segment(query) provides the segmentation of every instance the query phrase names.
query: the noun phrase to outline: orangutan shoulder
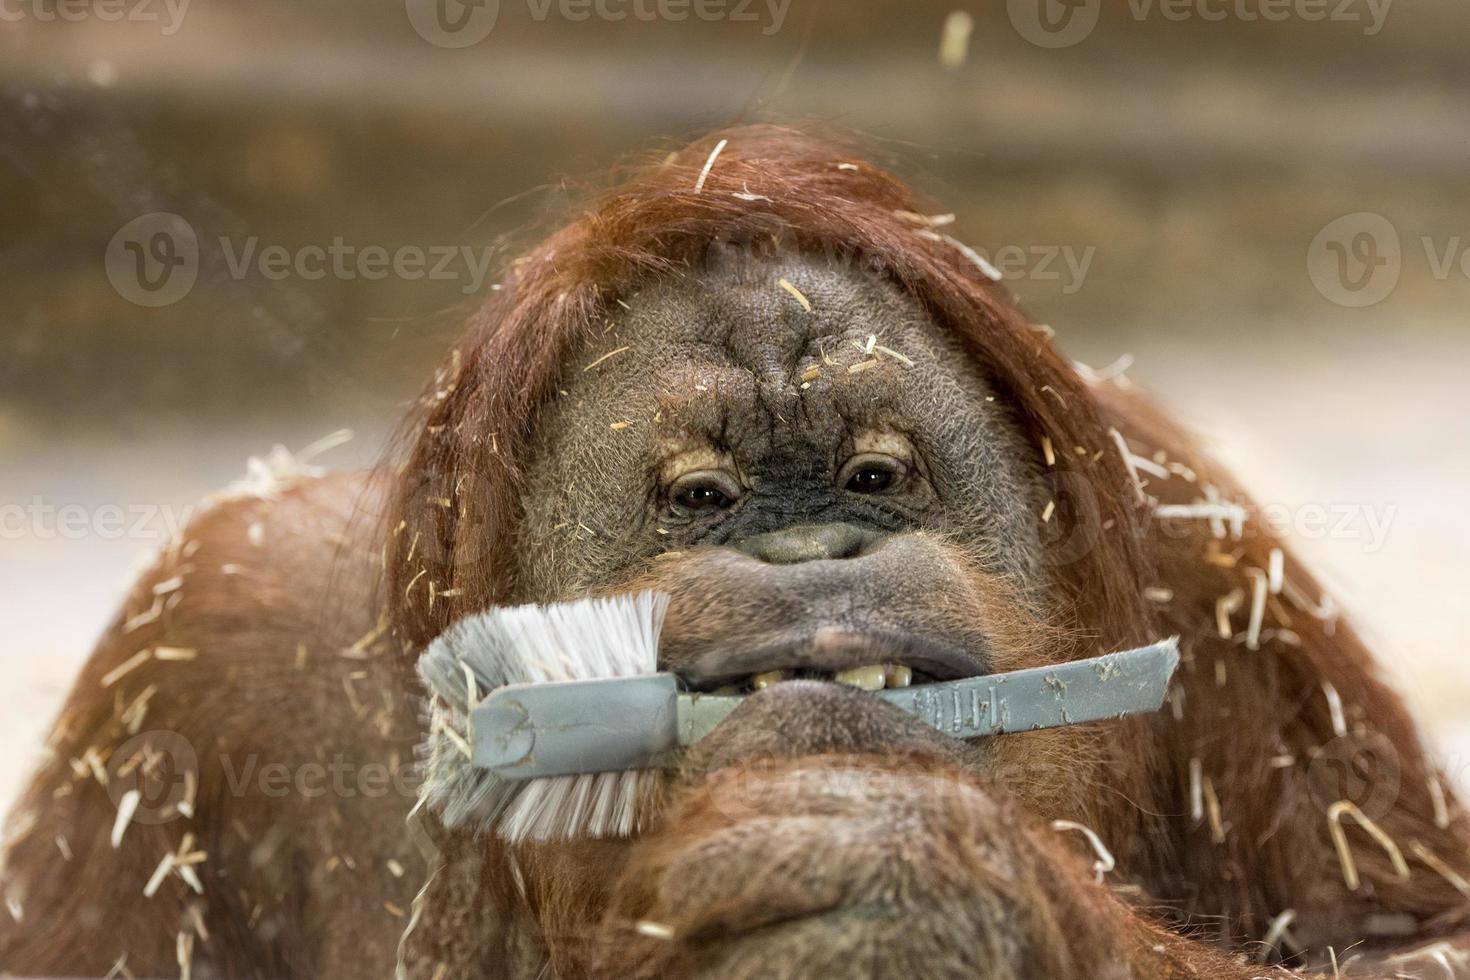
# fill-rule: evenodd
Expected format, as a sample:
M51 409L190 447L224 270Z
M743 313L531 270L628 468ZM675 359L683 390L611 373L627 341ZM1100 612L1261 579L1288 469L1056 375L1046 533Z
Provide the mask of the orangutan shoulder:
M277 633L303 637L361 634L374 617L381 537L382 489L373 475L357 473L298 477L260 491L227 491L203 500L184 529L136 584L120 619L120 630L167 635L209 633L245 640Z

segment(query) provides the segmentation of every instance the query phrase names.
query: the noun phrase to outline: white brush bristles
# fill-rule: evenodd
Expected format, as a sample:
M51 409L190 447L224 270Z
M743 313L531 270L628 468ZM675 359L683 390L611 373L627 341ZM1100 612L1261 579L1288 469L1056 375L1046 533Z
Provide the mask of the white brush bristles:
M645 592L636 595L589 599L553 605L495 608L461 619L433 641L418 662L419 675L432 695L422 796L448 826L474 824L511 841L623 836L634 834L642 776L638 771L599 773L528 780L507 780L471 764L471 711L491 691L508 684L631 676L656 673L658 637L669 599L663 593Z

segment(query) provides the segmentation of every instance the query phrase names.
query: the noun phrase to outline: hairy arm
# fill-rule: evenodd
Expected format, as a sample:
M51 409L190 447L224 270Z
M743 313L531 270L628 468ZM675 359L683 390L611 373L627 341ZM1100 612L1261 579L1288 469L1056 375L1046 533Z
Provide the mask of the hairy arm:
M0 917L0 963L8 970L38 975L103 975L120 962L136 975L167 975L189 962L232 976L322 975L355 968L374 975L386 973L422 865L401 829L414 789L395 790L391 764L410 765L416 733L411 681L383 640L359 643L374 633L372 551L359 541L359 480L306 481L274 496L230 499L203 512L136 585L73 687L48 742L46 756L8 821L3 888L14 915Z

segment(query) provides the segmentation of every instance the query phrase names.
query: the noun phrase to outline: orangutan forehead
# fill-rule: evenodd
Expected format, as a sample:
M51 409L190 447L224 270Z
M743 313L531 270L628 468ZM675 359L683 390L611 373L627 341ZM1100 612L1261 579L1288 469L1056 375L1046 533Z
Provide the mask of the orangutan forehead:
M919 305L881 277L857 268L812 257L790 256L779 259L741 261L678 280L662 280L626 298L620 328L676 350L682 362L723 365L748 371L759 379L788 379L814 364L821 367L847 366L871 357L907 358L895 345L934 330Z
M728 412L753 412L780 418L818 405L847 419L875 424L908 411L936 388L954 384L956 373L965 375L963 388L974 393L980 379L952 336L932 321L916 301L883 278L859 268L805 255L722 263L719 268L650 283L621 299L607 322L574 353L564 372L563 390L603 400L620 389L630 403L653 392L660 421L706 428Z

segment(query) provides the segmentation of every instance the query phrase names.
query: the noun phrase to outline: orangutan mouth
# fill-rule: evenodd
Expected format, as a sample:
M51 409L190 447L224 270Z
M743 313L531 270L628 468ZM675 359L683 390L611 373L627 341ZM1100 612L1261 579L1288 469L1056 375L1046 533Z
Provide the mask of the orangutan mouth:
M946 641L927 636L888 631L860 631L847 627L826 625L816 628L790 630L733 648L725 645L695 657L690 666L673 668L691 690L727 695L749 694L783 681L805 679L829 681L871 691L900 688L978 676L988 672L983 660Z

